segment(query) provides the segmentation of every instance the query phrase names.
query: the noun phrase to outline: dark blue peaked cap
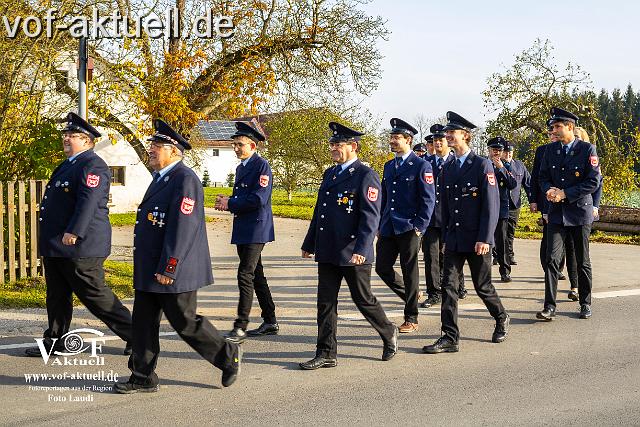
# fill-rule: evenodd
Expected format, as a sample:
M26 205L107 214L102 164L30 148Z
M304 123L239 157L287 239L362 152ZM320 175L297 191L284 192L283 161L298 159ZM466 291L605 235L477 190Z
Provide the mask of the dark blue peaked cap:
M444 126L441 124L435 124L430 127L430 131L434 138L441 138L445 136L444 130Z
M414 127L403 120L398 118L391 118L390 123L392 128L389 134L403 134L412 137L419 132Z
M351 129L339 123L335 122L330 122L328 127L332 130L332 135L329 139L329 143L330 142L351 141L352 140L357 142L364 133Z
M569 121L575 123L578 121L578 116L570 112L557 107L553 107L550 111L551 117L548 122L549 125L554 123L558 121Z
M427 143L431 144L433 143L434 135L432 134L427 135L425 138L424 138Z
M425 144L423 143L418 143L413 146L413 151L427 151L427 148Z
M156 133L148 141L174 145L182 152L185 150L190 150L192 147L184 137L176 131L164 121L161 119L155 119L153 123Z
M257 144L259 142L265 141L265 136L259 131L248 124L244 122L240 121L235 121L236 132L230 137L232 138L236 137L243 136L247 137L253 140Z
M100 132L88 123L88 122L78 115L70 111L67 116L67 122L65 127L61 132L71 132L76 131L81 132L87 135L92 139L102 136Z
M504 148L505 151L514 151L515 147L515 145L514 143L510 141L506 141L506 144Z
M457 130L457 129L470 131L477 127L472 123L458 114L452 111L448 111L446 114L447 119L447 123L442 130L444 131L451 130Z
M487 141L487 146L491 148L498 148L504 150L506 147L508 143L502 136L499 136L492 138Z

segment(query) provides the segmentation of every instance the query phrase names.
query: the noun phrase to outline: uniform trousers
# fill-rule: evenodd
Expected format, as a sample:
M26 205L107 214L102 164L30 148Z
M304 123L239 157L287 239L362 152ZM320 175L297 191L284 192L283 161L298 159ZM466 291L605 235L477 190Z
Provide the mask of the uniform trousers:
M509 262L507 253L508 223L508 218L499 218L494 234L495 246L495 256L499 266L499 271L501 275L506 275L511 273L511 266Z
M395 293L405 302L404 316L405 322L418 323L419 265L418 253L420 248L420 237L412 230L401 234L390 236L379 236L376 245L376 262L375 271L390 289ZM399 255L402 277L397 273L393 267Z
M254 290L257 297L261 310L261 316L266 323L277 323L275 312L275 307L261 261L261 253L264 247L264 243L257 243L253 244L237 244L237 252L240 260L238 268L237 277L239 292L239 299L237 311L237 318L234 323L234 327L238 327L242 329L246 329L249 323L249 317L253 301Z
M78 258L44 257L43 261L47 286L46 293L46 302L48 318L48 328L44 334L46 344L50 345L53 338L60 338L69 331L73 308L73 294L75 294L88 310L124 341L129 342L132 336L132 319L130 311L125 307L109 287L104 284L104 265L105 258Z
M561 260L559 266L559 274L564 270L566 263L567 273L571 288L578 288L578 270L574 246L573 240L570 235L567 235ZM542 233L542 236L540 248L540 260L543 271L546 271L547 244L548 240L547 234L547 223L544 222Z
M560 270L560 263L562 258L563 250L567 241L571 239L573 244L577 267L579 302L581 305L586 304L591 305L592 275L592 271L589 253L589 238L591 229L591 225L572 226L565 226L557 224L547 224L547 267L545 273L545 298L544 307L556 309L556 300L558 277Z
M423 237L422 243L423 259L425 267L425 276L428 297L441 295L441 288L444 256L442 252L443 243L442 238L442 229L438 227L428 227ZM464 289L464 275L460 275L459 289Z
M172 327L182 339L207 361L222 370L230 366L232 362L233 347L205 317L196 314L197 298L197 291L178 293L155 293L136 290L133 311L133 333L132 354L129 359L128 365L135 383L147 385L158 385L158 378L155 370L160 351L159 336L159 329L163 312Z
M492 317L497 321L506 319L507 314L491 281L491 254L478 255L474 252L456 252L445 250L444 263L444 271L442 289L441 320L443 334L456 343L459 341L458 314L458 293L459 275L462 275L464 261L468 262L475 291L487 308Z
M509 216L507 220L507 232L506 230L507 238L506 250L507 256L507 262L510 264L515 261L514 246L515 231L517 227L518 222L520 213L520 208L515 209L509 209Z
M379 334L385 343L391 342L395 331L395 326L388 319L382 307L372 292L370 283L371 271L371 264L348 266L342 266L326 263L318 263L318 280L317 312L318 334L316 356L328 358L335 358L337 354L337 313L339 291L343 277L346 281L353 301L360 312Z

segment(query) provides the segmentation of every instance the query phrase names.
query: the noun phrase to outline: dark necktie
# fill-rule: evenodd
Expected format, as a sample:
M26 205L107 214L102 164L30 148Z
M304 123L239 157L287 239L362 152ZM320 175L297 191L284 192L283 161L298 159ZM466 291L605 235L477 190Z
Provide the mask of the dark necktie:
M439 168L441 167L443 160L441 157L437 157L436 163L436 167Z
M396 169L400 167L402 165L403 161L404 160L400 157L396 157L395 162L396 160Z
M460 170L462 166L462 158L461 160L460 158L456 160L457 171L458 170Z
M567 145L565 147L564 145L564 150L565 156L568 155L570 147L571 146Z
M340 174L342 171L343 170L341 165L337 165L336 168L335 174L336 176L340 175Z
M152 174L153 183L157 182L159 177L160 177L160 173L158 171L154 171Z

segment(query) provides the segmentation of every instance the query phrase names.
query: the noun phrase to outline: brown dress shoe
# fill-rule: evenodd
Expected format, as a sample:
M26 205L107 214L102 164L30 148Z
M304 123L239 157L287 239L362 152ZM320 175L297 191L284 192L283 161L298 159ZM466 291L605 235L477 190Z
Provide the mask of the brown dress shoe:
M398 328L400 333L409 333L414 332L418 330L418 325L419 324L406 321Z

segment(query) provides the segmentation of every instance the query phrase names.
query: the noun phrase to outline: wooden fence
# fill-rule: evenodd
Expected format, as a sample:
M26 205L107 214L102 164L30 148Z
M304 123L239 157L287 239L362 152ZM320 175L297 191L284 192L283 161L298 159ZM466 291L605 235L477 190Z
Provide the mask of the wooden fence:
M7 281L13 282L17 279L42 275L42 263L39 256L37 244L38 240L38 215L40 202L42 198L46 181L38 180L28 180L30 181L0 182L0 283Z

